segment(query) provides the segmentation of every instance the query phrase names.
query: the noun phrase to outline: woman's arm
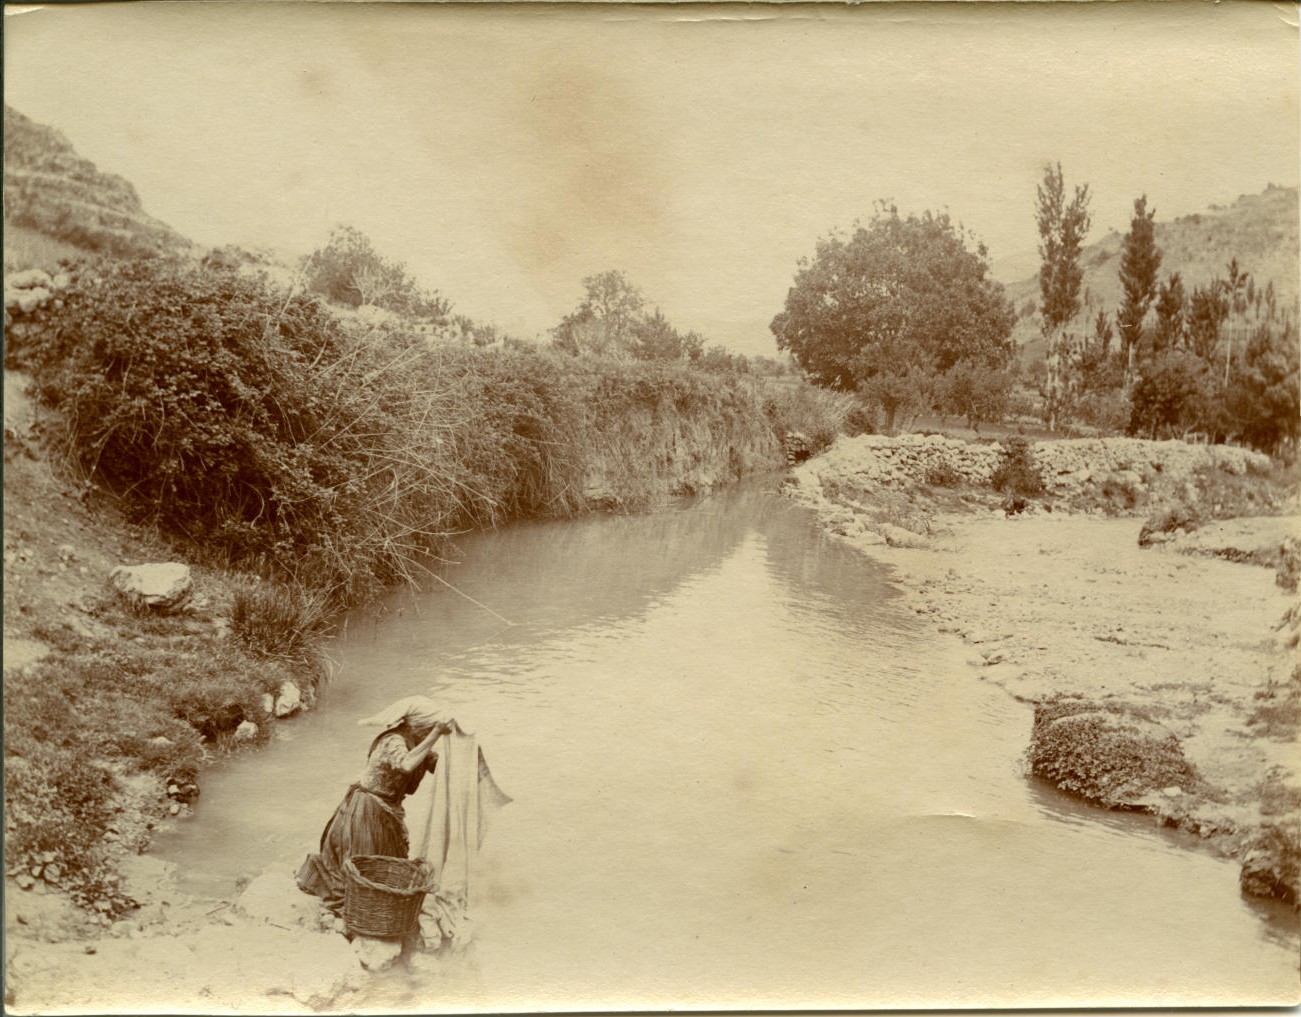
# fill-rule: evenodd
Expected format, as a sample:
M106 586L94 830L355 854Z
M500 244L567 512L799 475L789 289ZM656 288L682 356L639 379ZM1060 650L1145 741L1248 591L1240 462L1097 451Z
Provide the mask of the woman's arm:
M409 774L414 772L425 763L430 753L431 748L441 735L450 730L451 724L439 722L424 739L407 753L397 764L400 769Z

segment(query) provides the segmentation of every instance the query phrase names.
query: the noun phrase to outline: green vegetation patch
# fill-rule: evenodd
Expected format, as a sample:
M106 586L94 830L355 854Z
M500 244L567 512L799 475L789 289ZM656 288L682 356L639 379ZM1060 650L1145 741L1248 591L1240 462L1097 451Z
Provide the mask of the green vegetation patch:
M1032 772L1068 792L1109 808L1139 808L1141 798L1173 787L1185 793L1204 787L1194 767L1186 760L1176 737L1130 704L1072 699L1059 699L1036 705L1029 754Z
M247 740L255 743L267 737L263 697L291 679L310 692L320 673L308 642L287 640L291 631L301 632L302 611L288 613L298 627L274 624L279 612L231 635L195 615L155 616L133 610L107 596L92 610L105 635L91 638L66 626L39 626L33 634L51 646L50 656L6 676L4 697L6 870L26 886L40 880L107 918L131 907L113 876L117 854L144 846L150 825L162 816L168 799L186 803L199 793L195 783L202 760L233 745L236 728L247 719L259 725ZM255 618L263 601L296 607L296 595L270 591L250 601Z

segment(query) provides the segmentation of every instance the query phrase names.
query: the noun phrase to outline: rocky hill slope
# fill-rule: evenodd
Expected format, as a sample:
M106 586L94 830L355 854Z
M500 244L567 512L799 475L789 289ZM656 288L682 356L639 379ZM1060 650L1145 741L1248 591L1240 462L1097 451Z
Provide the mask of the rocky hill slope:
M4 200L7 250L10 246L10 227L18 227L89 252L99 252L122 258L184 252L193 244L171 227L147 214L132 183L119 176L101 171L94 163L80 156L61 132L37 123L6 104L4 111Z

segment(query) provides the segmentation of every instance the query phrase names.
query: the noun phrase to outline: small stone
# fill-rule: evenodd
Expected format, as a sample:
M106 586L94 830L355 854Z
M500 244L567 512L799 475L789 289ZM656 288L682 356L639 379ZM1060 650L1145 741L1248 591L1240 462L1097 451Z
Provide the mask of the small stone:
M1168 798L1173 798L1181 796L1183 792L1181 788L1177 786L1163 788L1161 794Z
M257 724L251 721L244 720L237 728L234 734L235 741L249 741L257 738L259 729Z
M177 816L180 812L180 804L174 803L169 807L169 813L173 816Z

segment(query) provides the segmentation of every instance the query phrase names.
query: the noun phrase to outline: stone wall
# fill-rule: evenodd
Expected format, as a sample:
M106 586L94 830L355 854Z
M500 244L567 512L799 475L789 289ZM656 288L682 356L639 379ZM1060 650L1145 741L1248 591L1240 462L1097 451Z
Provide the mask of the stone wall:
M1234 475L1270 469L1269 457L1240 447L1125 438L1047 440L1033 443L1031 449L1049 495L1066 498L1109 486L1170 495L1192 480L1197 470L1209 467ZM861 436L840 439L813 467L820 475L871 486L909 489L923 484L957 480L971 485L986 486L1005 455L1001 444L971 442L939 435Z

